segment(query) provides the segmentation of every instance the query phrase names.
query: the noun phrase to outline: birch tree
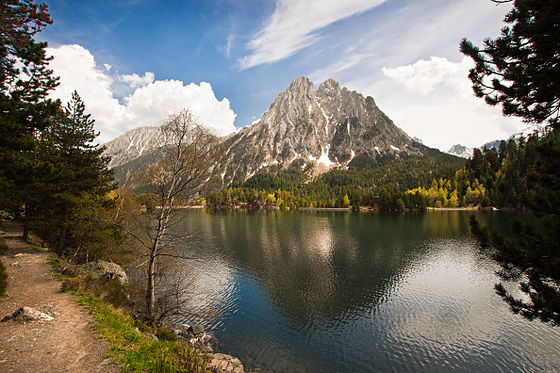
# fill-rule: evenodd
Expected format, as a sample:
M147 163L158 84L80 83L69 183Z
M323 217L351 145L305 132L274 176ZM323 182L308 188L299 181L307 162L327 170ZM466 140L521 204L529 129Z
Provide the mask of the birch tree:
M164 143L160 149L163 154L162 160L149 166L143 176L143 186L149 190L155 197L156 206L150 213L149 226L144 237L137 237L146 252L147 275L146 288L146 311L148 319L152 321L156 321L157 279L164 277L160 265L163 258L179 259L185 257L173 251L176 244L186 238L173 235L170 229L179 222L179 218L174 213L181 203L194 197L210 176L214 166L221 154L221 148L217 137L199 123L187 109L172 117L161 128Z

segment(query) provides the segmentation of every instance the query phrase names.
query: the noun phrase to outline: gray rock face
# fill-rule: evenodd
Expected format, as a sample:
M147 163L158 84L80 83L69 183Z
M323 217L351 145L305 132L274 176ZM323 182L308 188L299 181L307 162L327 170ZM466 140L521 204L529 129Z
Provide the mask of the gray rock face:
M412 139L392 122L377 106L372 97L365 97L355 91L351 91L331 79L324 81L315 91L313 83L303 76L292 82L286 90L279 94L268 110L259 121L223 139L225 154L223 161L214 169L215 175L220 175L224 185L234 180L245 180L263 168L273 165L287 166L299 159L315 167L319 172L327 170L331 167L346 167L355 157L364 156L371 158L384 157L397 158L413 155L420 155L428 149ZM154 151L165 142L157 127L143 127L132 131L106 144L105 155L113 157L109 167L125 168L133 170L151 161L150 156L154 156Z
M149 151L156 149L163 144L163 137L159 127L140 127L127 132L123 135L105 144L105 148L104 155L109 156L111 160L108 167L113 168L125 164L130 161L136 159Z
M97 278L103 278L110 279L114 278L118 279L121 284L124 285L128 282L128 278L124 270L117 264L111 262L107 262L102 260L97 260L99 261L86 264L80 266L79 271L88 274L92 275Z
M349 90L333 80L324 81L315 91L313 83L303 76L291 83L287 90L280 94L259 121L224 140L227 155L222 168L222 177L226 183L236 179L246 179L263 167L278 164L287 165L298 159L314 163L324 169L337 166L344 167L358 155L366 154L374 158L383 155L391 155L397 158L402 155L421 154L420 148L414 146L415 142L403 131L397 127L393 123L376 105L374 99Z

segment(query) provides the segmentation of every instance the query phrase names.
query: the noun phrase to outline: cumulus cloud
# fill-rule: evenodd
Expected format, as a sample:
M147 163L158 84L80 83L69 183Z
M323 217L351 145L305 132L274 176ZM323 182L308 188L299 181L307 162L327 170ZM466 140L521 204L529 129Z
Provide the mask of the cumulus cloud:
M100 133L99 142L106 142L130 129L145 125L159 125L171 115L187 107L205 125L214 130L217 135L224 135L235 131L234 122L236 115L232 110L228 99L217 100L210 83L202 82L198 85L193 83L187 85L177 80L156 80L153 73L147 72L142 76L137 74L123 75L109 75L109 68L102 69L97 66L93 55L81 45L65 45L55 48L48 48L48 54L54 57L50 64L55 74L60 77L60 85L51 93L51 97L61 99L64 103L69 100L73 91L76 89L86 104L86 109L96 121L95 127ZM123 98L122 103L115 97L112 86L115 81L123 81L133 89L129 95Z
M155 77L154 73L150 72L145 72L144 76L139 76L139 75L135 73L128 75L119 75L119 79L123 81L124 82L128 83L131 88L143 87L154 82Z
M411 135L420 137L429 146L434 146L446 151L452 145L458 143L472 147L477 147L488 141L499 139L506 139L512 134L519 131L524 126L519 118L503 116L500 107L490 107L481 99L474 96L468 76L468 71L473 62L466 58L456 63L441 57L432 57L428 60L420 60L412 64L382 69L385 76L391 79L385 84L389 87L394 80L407 89L403 91L387 88L388 95L380 97L377 101L386 113L402 128Z
M475 65L470 58L465 57L458 63L454 63L443 57L432 57L428 60L421 59L413 64L401 66L394 68L383 67L382 71L385 76L395 80L410 90L425 94L432 92L437 85L443 84L453 88L463 93L470 91L470 82L466 79L469 69Z
M323 28L333 23L371 9L385 2L387 0L310 0L306 1L296 0L277 0L275 10L265 23L262 29L257 32L247 46L251 53L239 61L242 69L246 69L261 64L275 62L290 56L298 51L315 43L319 38L318 31Z

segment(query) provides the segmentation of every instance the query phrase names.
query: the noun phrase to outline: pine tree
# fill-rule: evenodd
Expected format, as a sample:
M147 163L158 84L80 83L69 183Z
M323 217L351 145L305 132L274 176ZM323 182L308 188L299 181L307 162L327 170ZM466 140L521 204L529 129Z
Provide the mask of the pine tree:
M475 93L491 105L502 104L504 114L522 117L527 122L546 123L553 128L559 128L560 89L560 2L553 0L515 0L513 8L505 18L505 22L513 26L502 28L502 35L495 40L486 39L483 51L464 39L461 45L461 51L474 59L476 66L470 73ZM528 301L514 296L501 284L496 285L496 291L510 306L515 313L519 313L531 320L536 319L560 326L560 198L560 141L556 132L552 132L542 141L535 146L529 159L523 159L523 152L512 151L517 146L511 141L500 146L508 153L502 158L505 166L510 159L515 183L519 181L521 168L527 165L532 156L535 160L535 167L530 176L534 184L533 191L525 204L538 219L539 224L526 224L515 222L512 233L507 238L496 232L489 232L472 217L471 228L483 247L491 248L494 257L502 267L500 275L504 281L515 281L528 297ZM528 189L522 185L514 185L514 190L521 192ZM520 149L526 145L521 141ZM511 156L518 153L517 159Z
M68 231L71 227L73 211L76 207L82 205L82 196L87 193L92 199L96 196L102 196L111 189L112 173L107 166L110 159L102 155L103 148L93 142L97 135L94 129L94 120L85 111L85 106L78 94L74 92L71 100L61 112L56 123L44 130L40 135L38 157L40 163L50 164L51 173L39 183L48 192L44 194L44 198L36 203L41 210L39 216L34 216L35 220L44 220L49 219L51 224L55 221L60 229L56 235L52 232L45 232L50 238L51 244L55 245L59 254L63 254L67 245L75 246L76 238L67 236Z
M2 0L0 4L0 22L1 26L0 39L0 139L0 208L16 209L21 202L22 195L20 191L33 174L35 139L36 131L43 129L50 124L60 104L46 99L47 93L57 85L57 80L48 68L48 58L45 51L47 44L36 42L34 36L52 23L47 6L43 4L37 5L31 0Z
M537 123L547 122L554 127L559 127L560 120L560 2L555 0L515 0L513 9L506 15L504 21L507 25L501 30L501 36L494 40L488 39L484 41L484 47L480 49L465 39L461 43L461 52L473 58L476 66L470 72L469 76L472 81L475 94L479 97L484 97L487 103L491 105L501 104L504 115L519 116L528 122Z

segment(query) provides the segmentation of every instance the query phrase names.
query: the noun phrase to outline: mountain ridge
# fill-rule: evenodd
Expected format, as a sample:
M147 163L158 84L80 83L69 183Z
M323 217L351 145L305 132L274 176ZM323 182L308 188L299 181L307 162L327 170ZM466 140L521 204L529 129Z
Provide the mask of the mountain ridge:
M215 174L220 177L222 184L226 185L235 180L245 180L264 168L275 166L287 167L297 160L319 173L335 168L346 168L380 159L399 159L424 155L433 150L417 142L394 124L390 118L379 109L373 98L348 89L331 79L322 82L316 90L312 81L302 76L291 82L287 89L280 93L260 119L236 132L221 138L226 156L215 169ZM105 154L112 157L111 168L122 168L132 160L138 165L138 159L149 153L153 158L153 151L165 141L156 127L142 127L126 133L118 138L107 143Z

